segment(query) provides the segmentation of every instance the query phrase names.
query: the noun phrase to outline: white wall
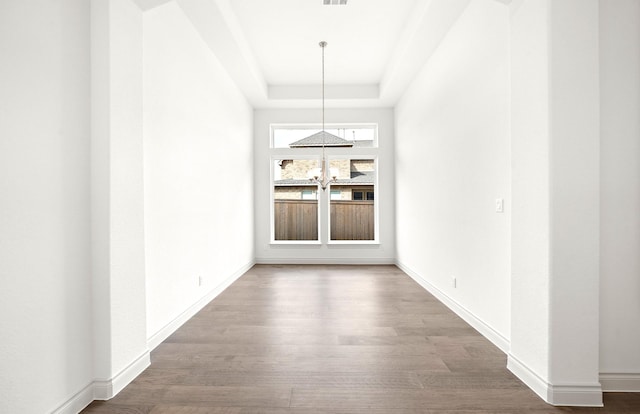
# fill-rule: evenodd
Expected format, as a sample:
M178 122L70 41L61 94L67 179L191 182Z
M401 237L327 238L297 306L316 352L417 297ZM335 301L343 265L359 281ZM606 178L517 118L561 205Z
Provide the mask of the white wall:
M394 192L393 188L394 176L393 140L394 132L393 109L329 109L325 111L327 124L336 123L378 123L378 148L371 151L378 157L378 186L376 190L379 212L379 244L289 245L271 244L270 189L270 177L272 165L270 161L270 124L319 124L322 119L321 109L257 109L254 113L255 185L255 246L256 262L264 263L393 263L395 254L394 213ZM328 157L337 152L329 149L326 153Z
M600 362L601 381L605 390L629 390L640 391L640 293L640 80L640 2L632 0L600 1L600 24L601 150L601 164L600 269L601 273Z
M252 110L210 49L205 44L179 6L172 2L144 13L144 121L145 233L146 247L148 336L155 344L171 331L172 324L209 294L227 283L229 278L236 277L253 262L253 183ZM197 284L199 276L203 281L202 287Z
M602 394L598 376L599 320L599 95L598 4L597 0L525 0L513 3L511 20L512 132L512 266L511 347L507 366L547 402L558 405L602 405Z
M549 242L550 236L548 207L550 202L548 193L549 171L549 140L548 136L549 124L548 58L547 54L548 36L547 2L530 1L525 3L520 2L512 17L511 42L513 46L511 51L512 117L512 135L518 139L512 139L512 244L512 336L520 339L511 343L511 354L527 363L528 367L543 377L548 376L548 364L549 298L539 292L549 292Z
M91 138L92 200L92 257L94 354L95 398L109 399L150 364L146 337L144 241L142 162L142 12L132 0L93 0L91 11L92 37L92 134Z
M473 318L477 327L503 348L507 346L510 329L510 211L509 72L509 10L497 1L474 0L463 13L402 98L396 109L396 197L397 261L402 268L455 305L455 309ZM505 213L496 213L494 201L498 198L505 199ZM457 288L453 288L452 277L457 277Z
M0 1L0 235L0 372L0 413L49 413L92 382L92 342L90 252L89 137L90 131L90 53L89 2L82 0Z
M576 403L581 397L571 395L574 391L562 387L578 384L588 393L593 391L594 405L600 405L602 400L598 375L599 309L599 162L600 154L599 131L599 97L598 0L564 0L560 2L549 0L550 20L550 114L549 188L550 204L550 306L550 364L549 381L558 397L549 401L553 403L563 403L565 394L568 402Z
M111 339L113 344L112 363L115 374L126 367L148 350L146 346L145 266L144 225L142 110L142 13L133 0L111 0L111 40L110 44L111 62L110 130L111 140L111 178L110 253L112 273L110 288L112 316Z
M512 322L526 319L526 323L512 323L512 335L523 339L511 345L511 353L528 362L528 366L542 376L547 376L549 365L547 356L549 321L549 298L539 293L549 291L548 273L549 269L549 196L547 186L549 181L548 138L549 122L548 59L547 55L548 25L546 3L532 1L520 5L512 17L511 45L518 45L511 48L512 120L512 135L520 138L512 141L512 242L517 240L517 244L512 250ZM535 319L527 319L528 315L536 315Z

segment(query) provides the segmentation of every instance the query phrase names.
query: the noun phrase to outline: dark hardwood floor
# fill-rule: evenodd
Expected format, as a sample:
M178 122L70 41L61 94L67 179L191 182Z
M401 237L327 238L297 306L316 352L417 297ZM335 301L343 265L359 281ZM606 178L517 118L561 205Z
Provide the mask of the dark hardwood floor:
M92 403L83 413L172 414L340 414L495 413L640 413L640 394L605 394L605 408L558 408L547 405L506 370L506 356L442 304L394 266L293 266L257 265L243 276L152 352L150 367L112 400Z

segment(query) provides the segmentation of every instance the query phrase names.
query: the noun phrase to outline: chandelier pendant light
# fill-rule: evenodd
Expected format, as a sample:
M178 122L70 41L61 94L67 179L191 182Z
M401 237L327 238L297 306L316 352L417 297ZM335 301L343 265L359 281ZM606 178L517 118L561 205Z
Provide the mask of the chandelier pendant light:
M318 184L318 185L324 192L331 183L336 183L338 174L337 169L329 168L329 174L327 174L327 168L325 150L325 141L326 137L325 126L325 85L324 50L327 45L327 41L321 41L319 44L322 50L322 129L321 133L322 139L322 158L320 167L312 169L309 173L309 180Z

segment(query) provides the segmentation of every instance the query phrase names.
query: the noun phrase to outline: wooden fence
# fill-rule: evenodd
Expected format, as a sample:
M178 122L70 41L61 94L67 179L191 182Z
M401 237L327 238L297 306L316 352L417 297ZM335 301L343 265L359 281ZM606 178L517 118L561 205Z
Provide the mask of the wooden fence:
M333 200L330 202L331 208L331 232L330 234L331 240L374 240L374 224L375 220L374 211L374 201L344 201Z
M318 203L314 200L275 200L274 208L275 232L275 240L318 240Z
M274 200L275 240L318 240L318 217L317 200ZM374 201L345 201L331 200L331 240L374 240L375 235L374 230Z

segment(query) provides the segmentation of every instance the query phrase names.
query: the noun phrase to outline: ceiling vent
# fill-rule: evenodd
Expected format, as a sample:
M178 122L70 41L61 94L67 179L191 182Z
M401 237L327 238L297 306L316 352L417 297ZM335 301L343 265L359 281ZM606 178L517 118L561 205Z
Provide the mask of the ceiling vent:
M347 4L347 0L323 0L323 4L326 5L345 5Z

